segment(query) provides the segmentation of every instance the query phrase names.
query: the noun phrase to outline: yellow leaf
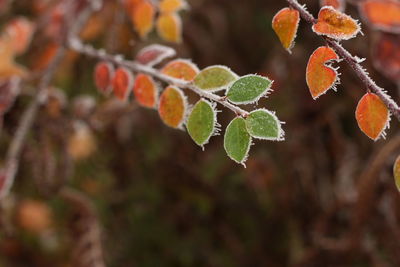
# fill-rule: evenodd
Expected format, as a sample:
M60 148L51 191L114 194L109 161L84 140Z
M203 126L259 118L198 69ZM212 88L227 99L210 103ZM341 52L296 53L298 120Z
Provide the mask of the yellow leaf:
M160 15L157 21L157 31L160 37L167 41L171 42L180 43L182 39L182 33L181 20L179 16L178 16L174 13L170 14L164 14Z
M163 13L170 13L179 11L188 7L186 1L182 0L162 0L159 5L160 12Z

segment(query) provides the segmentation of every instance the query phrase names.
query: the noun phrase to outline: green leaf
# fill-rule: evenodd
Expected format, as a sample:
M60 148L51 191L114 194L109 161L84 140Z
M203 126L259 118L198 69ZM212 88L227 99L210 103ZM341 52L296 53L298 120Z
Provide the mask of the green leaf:
M221 90L227 88L234 81L239 77L225 66L215 65L216 66L211 66L204 69L196 76L194 80L194 84L201 89L213 92Z
M256 75L247 75L242 77L235 81L229 89L226 94L228 98L232 103L239 104L248 104L253 103L259 100L260 98L268 93L272 84L272 81L265 77L260 76Z
M227 127L225 132L224 141L224 147L227 154L231 159L238 163L244 164L247 158L251 143L251 137L247 131L246 127L246 123L244 119L240 117L236 117L238 118L233 119Z
M284 133L281 127L281 123L275 115L274 113L265 109L257 109L259 110L252 111L246 119L246 126L247 130L252 137L260 139L267 140L280 141L284 139Z
M187 121L187 129L189 134L196 144L203 147L203 145L207 144L210 138L215 131L216 119L216 113L211 103L205 100L201 99L196 103L191 112Z

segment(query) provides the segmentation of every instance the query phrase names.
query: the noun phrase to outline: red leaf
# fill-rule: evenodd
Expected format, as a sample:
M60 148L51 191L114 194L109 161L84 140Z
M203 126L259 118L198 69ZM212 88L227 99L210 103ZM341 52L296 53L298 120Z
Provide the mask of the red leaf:
M389 125L389 118L390 114L386 106L380 98L375 94L371 93L367 93L362 97L357 106L355 114L357 122L359 127L367 136L375 141L379 139L380 137L385 135L384 131Z
M103 94L108 94L110 93L112 89L111 82L114 75L114 68L110 63L106 62L103 61L98 63L95 68L94 77L95 83L98 90Z
M122 67L119 67L115 72L112 82L113 90L114 94L118 99L123 100L127 100L128 97L132 88L133 80L133 76L130 71Z
M175 50L169 47L161 45L155 44L144 47L142 50L140 50L137 55L136 59L139 63L150 66L156 65L165 59L168 58L175 56L176 53Z
M311 56L308 63L306 73L306 81L313 99L315 99L324 94L331 88L335 89L335 86L338 82L338 75L337 70L326 64L331 61L335 61L339 60L339 58L335 51L329 47L323 46L318 48L317 48Z

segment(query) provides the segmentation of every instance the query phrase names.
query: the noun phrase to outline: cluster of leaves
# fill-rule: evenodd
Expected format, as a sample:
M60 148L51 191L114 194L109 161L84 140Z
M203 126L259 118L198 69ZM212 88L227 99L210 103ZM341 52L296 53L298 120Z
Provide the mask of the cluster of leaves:
M136 31L143 40L153 29L156 24L156 29L159 36L166 41L178 43L182 41L182 22L178 12L189 7L188 6L185 0L163 0L155 3L154 1L146 0L124 0L124 5L127 13L132 22Z
M331 63L340 61L340 58L333 48L327 46L323 46L316 49L310 57L306 70L306 81L312 97L315 99L328 92L329 88L335 90L340 81L339 77L338 68L334 68ZM349 16L339 11L344 9L344 1L321 1L322 7L319 12L317 21L312 26L312 30L317 34L334 40L338 42L354 38L361 31L359 23ZM390 117L390 113L387 107L381 99L375 93L367 92L358 103L355 114L359 128L370 138L376 141L381 137L385 135L385 130L389 125ZM299 11L291 8L284 8L276 14L273 20L272 25L282 44L289 52L293 46L300 19ZM360 4L361 9L367 8L372 2L376 3L380 1L365 1ZM371 13L367 16L371 19Z
M140 72L135 77L130 70L120 65L114 71L114 66L110 62L104 61L99 62L95 68L94 78L96 86L100 92L107 95L113 91L114 96L122 101L127 101L131 92L139 105L144 107L157 109L161 119L168 127L183 129L185 125L189 134L196 144L202 147L209 142L210 137L219 133L215 97L234 105L239 105L256 103L260 98L266 96L271 90L272 81L266 77L257 75L247 75L240 77L225 66L216 65L205 68L200 71L197 66L187 59L174 59L165 64L160 70L152 69L171 82L162 90L150 73ZM226 128L224 139L224 147L229 157L238 163L245 164L253 138L278 141L283 140L284 133L280 122L273 112L263 108L237 115ZM151 45L140 50L136 57L136 62L142 66L151 67L170 57L175 56L175 51L171 48L159 45ZM200 90L202 98L192 107L188 104L187 98L179 86L183 83L190 89ZM225 92L225 96L222 98L213 92Z

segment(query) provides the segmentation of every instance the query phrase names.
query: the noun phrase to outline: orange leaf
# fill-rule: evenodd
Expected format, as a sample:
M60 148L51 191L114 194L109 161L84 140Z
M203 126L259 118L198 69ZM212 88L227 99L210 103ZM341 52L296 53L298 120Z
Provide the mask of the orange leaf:
M144 1L140 3L133 9L133 12L131 16L136 32L137 31L141 38L145 38L152 29L153 27L153 23L155 15L155 9L153 5L148 1Z
M360 27L357 21L347 15L336 10L330 6L326 6L321 8L318 17L318 22L312 26L312 30L319 35L324 35L337 40L347 40L352 38L356 36L360 31Z
M372 53L372 57L374 64L375 68L379 70L383 74L397 84L400 82L400 36L392 34L382 32L377 36L379 36L373 45Z
M386 106L380 98L375 94L371 93L367 93L362 97L357 106L355 114L358 125L362 132L364 132L367 136L375 141L379 139L380 137L385 135L384 130L388 127L389 123L389 118L390 114Z
M148 75L142 74L138 74L135 80L135 83L133 89L134 95L137 102L141 105L145 107L153 108L156 106L157 102L158 94L158 90L156 84L153 79L153 78Z
M279 38L284 48L290 53L294 45L294 42L298 28L299 22L300 21L299 12L296 10L288 8L284 8L278 12L274 17L272 21L272 27Z
M170 13L179 11L188 7L186 1L182 0L161 0L159 4L159 8L161 13Z
M345 8L345 4L346 4L344 0L320 0L320 5L321 7L326 6L331 6L335 9L339 11L343 12Z
M150 66L156 65L162 61L167 58L172 57L176 54L175 50L169 47L161 45L155 44L153 44L145 47L139 51L136 57L136 59L139 63Z
M112 80L114 75L114 69L112 65L110 63L106 62L100 62L95 66L94 78L96 86L99 91L104 94L108 94L112 90L111 83Z
M199 72L199 70L197 66L190 61L188 60L181 59L177 59L175 60L170 62L165 66L162 68L161 72L166 75L174 78L181 79L187 81L192 81Z
M368 0L360 2L359 6L359 10L365 20L366 20L374 26L377 29L395 33L400 33L400 2L391 0Z
M317 48L311 56L308 63L306 71L306 81L313 99L315 99L324 94L331 88L335 89L335 86L338 81L338 72L326 63L331 61L335 61L339 60L339 58L335 51L329 47L323 46L318 48Z
M174 13L170 14L163 14L158 17L157 24L157 31L159 36L166 41L178 43L180 43L182 38L182 31L181 18Z
M13 42L13 47L16 54L20 54L24 53L27 49L31 41L34 29L34 24L25 18L24 17L20 17L20 18L13 19L12 21L5 26L5 32L9 35Z
M182 92L179 88L172 86L168 86L163 92L160 97L159 105L158 110L160 116L164 123L169 126L175 128L181 128L183 123L186 116L186 112L187 106L186 99Z
M127 99L132 88L133 81L133 77L130 71L122 67L119 67L115 72L112 82L113 90L114 94L118 99L123 100L127 100Z

